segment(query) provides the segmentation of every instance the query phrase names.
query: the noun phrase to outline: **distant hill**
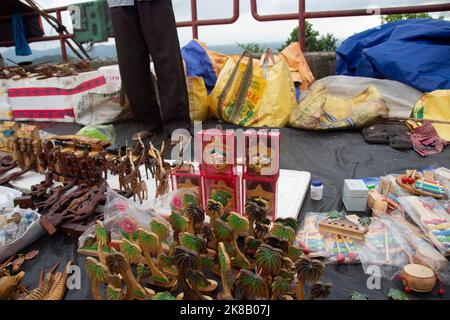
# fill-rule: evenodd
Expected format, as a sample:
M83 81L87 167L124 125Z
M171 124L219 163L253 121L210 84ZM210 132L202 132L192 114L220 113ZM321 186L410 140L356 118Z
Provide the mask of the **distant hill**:
M9 58L15 62L32 61L35 63L56 62L61 62L61 51L59 47L50 49L44 50L33 50L33 55L26 57L16 57L14 48L10 48L2 52L5 59ZM109 60L116 59L117 57L116 49L114 44L96 44L89 53L92 58L96 58L102 60ZM239 54L244 50L236 43L234 44L222 44L210 45L207 47L211 50L220 52L226 54ZM264 48L270 48L273 52L277 52L279 47L283 44L280 42L274 42L272 43L263 43L258 45ZM75 58L75 55L68 48L68 51L70 58ZM7 61L10 66L12 64Z

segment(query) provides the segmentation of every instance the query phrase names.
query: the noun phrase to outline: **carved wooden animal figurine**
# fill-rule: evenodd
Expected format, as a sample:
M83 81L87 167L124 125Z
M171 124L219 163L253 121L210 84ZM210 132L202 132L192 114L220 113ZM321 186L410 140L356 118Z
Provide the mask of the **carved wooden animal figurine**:
M13 276L6 276L0 277L0 299L8 299L15 291L20 284L26 274L23 271L18 274Z

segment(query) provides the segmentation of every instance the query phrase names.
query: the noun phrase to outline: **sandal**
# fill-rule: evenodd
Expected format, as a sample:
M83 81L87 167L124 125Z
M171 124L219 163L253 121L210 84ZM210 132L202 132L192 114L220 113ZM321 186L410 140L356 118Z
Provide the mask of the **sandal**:
M411 140L411 135L408 129L405 125L401 124L392 124L387 127L387 128L389 139L389 145L393 148L399 150L407 150L412 149L413 146Z
M365 141L369 143L378 144L389 144L389 137L388 133L387 126L386 124L378 124L363 129L362 132L364 136Z

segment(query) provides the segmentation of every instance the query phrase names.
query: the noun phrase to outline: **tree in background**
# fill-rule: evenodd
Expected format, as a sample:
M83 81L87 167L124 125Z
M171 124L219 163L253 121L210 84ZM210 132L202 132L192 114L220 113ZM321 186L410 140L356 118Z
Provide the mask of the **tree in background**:
M399 14L385 15L381 17L381 23L384 24L402 20L426 18L434 18L428 13L418 13L414 14ZM443 20L445 16L441 16L437 19Z
M251 43L244 44L240 43L237 44L239 47L253 54L261 54L264 52L264 48L259 44L251 42Z
M324 52L335 51L337 47L337 43L338 39L331 34L327 33L325 36L320 34L317 30L314 30L312 24L306 21L305 26L305 41L306 39L305 48L305 52ZM299 28L297 27L291 32L290 36L283 46L279 50L281 51L292 43L298 41L299 32Z

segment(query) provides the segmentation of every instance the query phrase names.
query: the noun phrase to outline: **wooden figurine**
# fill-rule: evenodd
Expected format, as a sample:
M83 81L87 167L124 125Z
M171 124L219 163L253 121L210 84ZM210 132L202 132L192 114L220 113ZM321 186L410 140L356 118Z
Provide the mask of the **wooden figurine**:
M151 156L155 159L157 164L155 170L155 176L156 190L155 199L166 194L169 192L169 182L170 174L172 169L169 163L163 160L165 149L165 143L163 142L160 150L156 149L151 143L149 152Z
M311 286L310 291L310 300L324 299L326 298L330 295L332 286L330 283L326 283L318 282Z
M108 270L106 266L94 258L92 257L86 257L86 267L89 279L90 279L91 287L92 294L95 300L104 300L100 292L100 287L103 283L107 283L108 275Z
M267 214L267 203L261 198L248 199L245 205L245 213L249 221L249 235L255 237L255 230L254 228L255 224L260 224L266 218Z
M241 269L237 278L237 287L239 288L243 300L264 299L269 299L269 292L267 284L264 278L252 272L247 269Z
M169 218L173 231L174 232L173 237L175 242L179 243L179 234L188 230L189 226L189 219L186 217L180 214L172 212L172 213Z
M232 294L233 282L233 276L231 272L231 263L230 258L223 242L219 242L217 249L217 253L219 261L220 267L220 272L222 287L222 292L219 293L217 297L220 300L235 300Z
M1 277L0 278L0 299L3 300L8 299L16 290L18 286L19 286L25 275L25 271L24 273L23 271L13 276L9 275Z
M232 261L233 265L242 268L250 268L250 263L245 255L241 252L239 247L237 243L237 238L240 236L246 236L248 231L248 227L249 223L247 219L232 211L228 217L227 221L229 226L231 227L232 233L232 238L230 242L233 248L235 253Z
M201 227L205 219L205 213L203 209L203 208L191 204L185 209L185 214L189 220L189 227L188 232L195 234L199 233Z
M294 241L298 230L298 225L296 220L291 218L286 218L288 219L277 219L270 229L270 234L284 240L288 241L289 244L293 244Z
M325 265L321 261L312 259L306 256L302 256L295 264L295 267L297 275L296 296L297 300L304 300L304 285L309 282L316 282L322 278L325 272Z
M151 297L156 293L152 290L147 288L142 287L137 281L131 270L130 262L127 259L124 253L118 252L110 254L106 257L106 261L108 269L112 274L120 275L122 278L127 288L126 294L124 298L126 300L130 300L134 299L143 300ZM136 259L140 256L139 247L128 243L125 248L123 248L127 255L133 259Z
M294 282L294 274L291 270L283 269L274 278L272 282L271 287L272 291L271 300L293 300L292 296L290 295L293 282Z
M149 285L164 288L174 289L176 285L176 279L171 280L162 272L158 269L154 261L153 262L153 257L157 257L161 252L162 254L162 249L158 235L152 232L149 232L141 228L138 231L138 243L142 249L142 253L145 259L145 261L150 271L150 275L144 279Z
M178 270L178 282L183 292L183 300L204 300L208 299L204 296L197 290L192 285L196 282L189 279L189 275L198 268L199 262L198 254L194 251L190 250L183 246L177 246L174 251L173 256L174 263Z

